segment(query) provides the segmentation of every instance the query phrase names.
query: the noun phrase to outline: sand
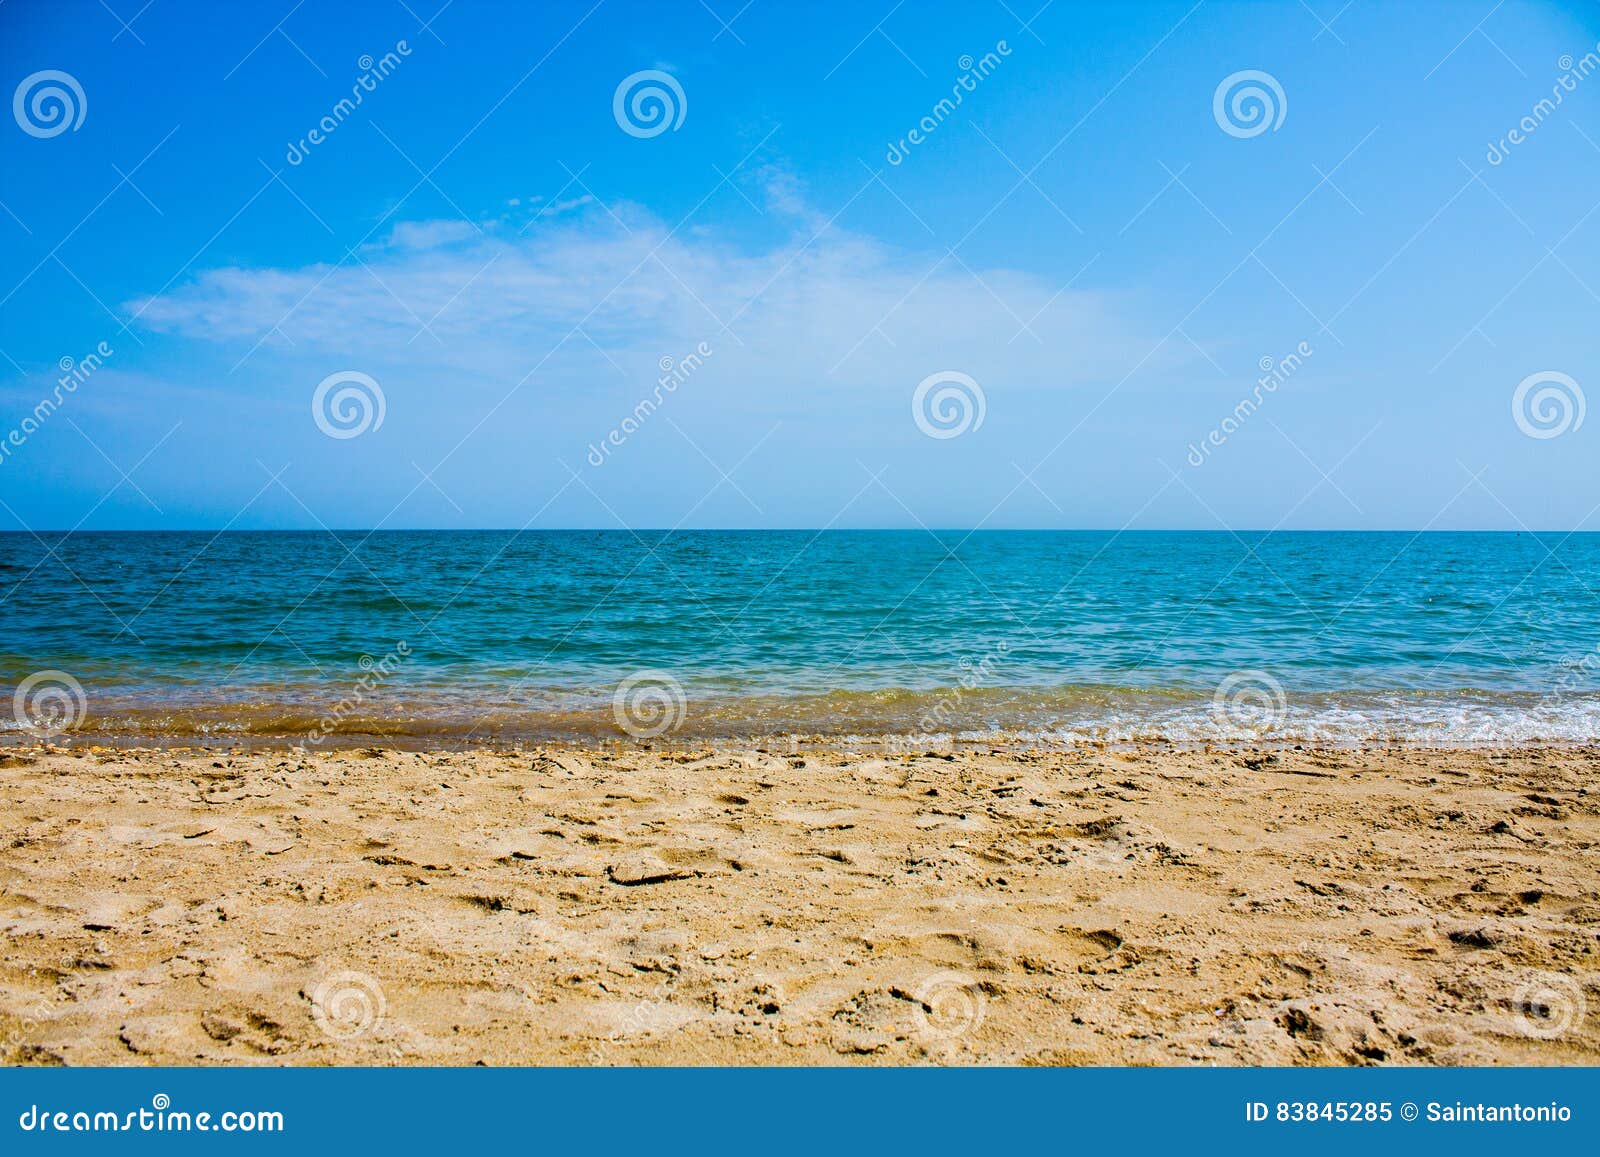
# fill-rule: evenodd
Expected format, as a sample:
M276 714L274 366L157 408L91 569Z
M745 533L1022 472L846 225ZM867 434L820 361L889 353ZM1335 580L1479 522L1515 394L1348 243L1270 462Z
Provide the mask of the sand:
M316 754L91 749L0 751L0 1045L6 1062L32 1064L1597 1064L1600 1050L1600 749L1213 752L1158 749L875 755L802 747L798 751L587 749Z

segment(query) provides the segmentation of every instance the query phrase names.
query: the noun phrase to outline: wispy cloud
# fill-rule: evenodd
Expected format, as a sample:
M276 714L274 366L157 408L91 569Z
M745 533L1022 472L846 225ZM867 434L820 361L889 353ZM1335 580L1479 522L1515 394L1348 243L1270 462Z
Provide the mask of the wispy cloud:
M362 364L461 368L515 376L545 361L551 371L594 363L633 368L704 339L741 355L720 360L720 372L742 372L752 394L802 380L815 390L831 382L843 387L907 389L931 370L955 367L1021 388L1060 387L1118 377L1151 343L1130 302L1113 294L1055 284L1020 270L973 266L948 253L902 251L862 234L826 224L793 183L774 173L764 187L768 206L794 228L766 249L741 248L699 233L678 232L634 204L600 208L585 197L546 208L553 219L528 222L409 221L397 224L384 241L338 265L210 270L161 297L128 303L147 327L186 338L237 346L253 360L331 351Z

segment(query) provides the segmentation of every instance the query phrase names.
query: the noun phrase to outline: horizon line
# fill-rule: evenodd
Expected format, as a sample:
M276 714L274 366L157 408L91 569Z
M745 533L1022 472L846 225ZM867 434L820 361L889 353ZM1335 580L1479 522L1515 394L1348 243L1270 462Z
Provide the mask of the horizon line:
M529 534L534 533L686 534L695 533L763 534L802 533L822 534L877 533L983 534L1002 533L1031 534L1206 534L1225 535L1264 534L1398 534L1427 535L1462 534L1557 535L1600 534L1600 529L1478 527L1474 528L1428 528L1394 527L1368 528L1330 527L1321 528L1047 527L940 527L918 526L829 527L801 526L777 527L529 527L497 526L459 527L292 527L242 528L197 526L193 527L77 528L0 528L0 535L181 534L241 535L252 534L368 534L428 533L447 534L495 533Z

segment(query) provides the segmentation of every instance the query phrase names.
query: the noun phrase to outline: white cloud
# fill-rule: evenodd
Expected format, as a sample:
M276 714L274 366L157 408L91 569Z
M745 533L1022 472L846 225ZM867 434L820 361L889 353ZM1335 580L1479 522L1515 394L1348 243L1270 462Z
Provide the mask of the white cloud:
M901 252L868 237L824 224L790 184L769 173L768 203L798 229L764 250L740 249L704 235L678 232L636 206L590 207L568 220L474 226L461 220L399 223L385 244L338 263L274 269L214 269L159 298L129 304L155 330L253 352L250 361L333 352L350 363L412 370L445 367L520 378L538 365L542 374L569 374L571 387L685 350L703 339L733 355L718 360L720 373L742 372L749 391L842 388L902 390L934 370L953 368L1028 389L1114 381L1156 343L1124 298L1060 286L1028 272L966 264L949 254Z
M465 220L432 220L413 222L398 222L384 243L388 247L403 249L429 249L452 243L470 240L481 233L480 228Z

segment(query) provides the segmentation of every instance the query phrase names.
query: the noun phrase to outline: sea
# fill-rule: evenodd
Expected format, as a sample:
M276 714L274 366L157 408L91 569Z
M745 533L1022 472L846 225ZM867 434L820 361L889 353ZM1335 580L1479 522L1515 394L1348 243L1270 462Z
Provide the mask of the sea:
M550 742L680 744L818 741L919 749L988 744L1176 743L1485 745L1594 742L1600 735L1600 534L1479 532L630 531L4 532L0 542L0 743L467 747Z

